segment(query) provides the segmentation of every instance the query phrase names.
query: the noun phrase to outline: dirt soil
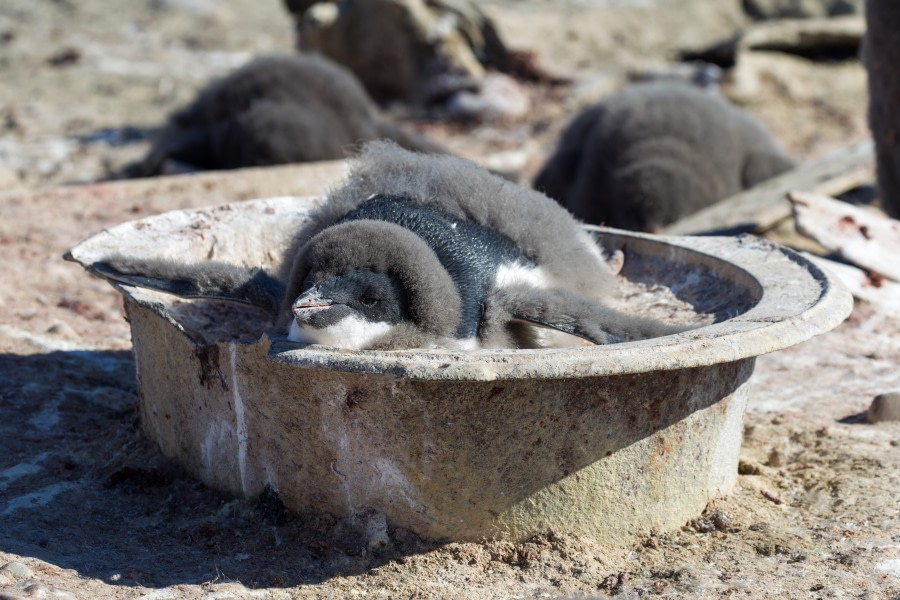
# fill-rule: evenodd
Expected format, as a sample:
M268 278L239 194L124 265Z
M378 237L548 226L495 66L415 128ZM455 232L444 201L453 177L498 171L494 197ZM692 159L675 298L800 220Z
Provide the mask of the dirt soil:
M352 521L328 515L286 515L275 498L237 499L208 489L164 459L140 433L130 336L118 293L60 257L69 246L106 226L161 211L270 195L322 192L340 171L340 166L287 167L119 183L53 187L102 179L146 150L145 133L207 80L261 52L291 50L291 27L277 0L147 0L114 4L100 0L3 0L0 9L0 187L0 249L4 264L0 301L0 598L566 598L667 596L681 598L900 598L900 423L868 424L863 413L875 395L900 388L900 318L860 304L837 330L787 350L759 358L753 375L737 486L678 531L650 532L626 547L608 547L564 531L544 532L525 543L498 542L447 544L425 541L406 531L389 529L390 544L369 552ZM575 109L622 84L629 72L663 68L679 48L703 46L748 25L737 1L669 0L634 2L506 0L486 3L511 45L535 49L546 64L581 76L574 87L527 89L535 107L524 119L474 127L419 120L410 123L462 154L487 162L514 159L527 180L550 150L555 135ZM725 89L763 120L797 160L808 160L865 137L865 76L857 61L825 62L767 54L749 74L734 68Z

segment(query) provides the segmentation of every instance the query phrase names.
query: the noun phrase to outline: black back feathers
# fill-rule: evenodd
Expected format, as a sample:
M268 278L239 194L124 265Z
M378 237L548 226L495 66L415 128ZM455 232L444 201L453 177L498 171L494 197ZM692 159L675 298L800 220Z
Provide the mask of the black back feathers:
M778 148L763 126L747 114L718 97L685 84L659 82L634 85L603 100L574 119L565 130L554 153L536 178L533 186L560 202L576 216L590 223L643 231L653 231L792 167L792 162Z

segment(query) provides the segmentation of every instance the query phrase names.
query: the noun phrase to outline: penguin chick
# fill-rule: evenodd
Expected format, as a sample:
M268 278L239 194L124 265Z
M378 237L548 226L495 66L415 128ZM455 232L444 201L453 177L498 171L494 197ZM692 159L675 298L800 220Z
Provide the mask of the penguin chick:
M313 231L306 231L287 280L286 304L282 306L280 324L292 339L356 348L400 348L426 345L458 348L539 347L545 344L539 328L554 328L601 344L674 332L675 328L614 310L603 302L615 293L615 279L592 239L566 211L542 195L492 175L470 162L453 157L414 154L387 143L368 143L345 185L332 193L313 219ZM388 319L365 309L360 292L371 289L377 275L391 283L384 302L401 302ZM328 296L338 294L354 302L343 302L333 316L313 324L308 318L336 309ZM352 338L340 337L353 330Z
M134 175L155 175L163 172L168 161L176 161L200 169L225 169L343 158L360 143L379 138L393 139L403 146L426 152L443 152L440 146L383 119L356 78L345 68L317 55L303 54L269 56L256 59L206 87L191 104L173 114L144 160L130 169Z
M762 125L750 116L719 97L685 84L669 82L639 83L606 98L577 117L567 126L554 153L534 180L534 187L559 202L577 217L589 223L641 231L655 231L683 217L791 168L794 164L777 146Z

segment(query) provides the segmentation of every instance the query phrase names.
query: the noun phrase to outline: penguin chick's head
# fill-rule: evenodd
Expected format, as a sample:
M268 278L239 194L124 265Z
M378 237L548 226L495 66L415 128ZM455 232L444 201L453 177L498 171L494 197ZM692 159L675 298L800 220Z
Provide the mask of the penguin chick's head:
M396 224L371 220L359 220L328 226L312 237L298 252L287 280L287 291L277 325L292 341L314 342L343 348L404 347L453 336L458 327L460 316L460 296L453 281L432 249L418 235ZM331 334L340 331L331 327L343 317L355 319L343 323L346 327L363 321L388 324L364 328L369 334L342 339ZM374 307L363 304L364 292L379 291L381 303ZM331 317L328 305L336 306L340 302L348 308L336 307L337 312ZM322 311L312 322L306 315ZM384 333L372 337L373 328ZM383 312L390 305L398 308Z
M363 268L310 285L292 304L291 311L294 317L287 337L292 341L314 343L351 349L360 349L370 346L374 340L388 334L400 323L409 319L408 300L407 292L399 278L389 274Z

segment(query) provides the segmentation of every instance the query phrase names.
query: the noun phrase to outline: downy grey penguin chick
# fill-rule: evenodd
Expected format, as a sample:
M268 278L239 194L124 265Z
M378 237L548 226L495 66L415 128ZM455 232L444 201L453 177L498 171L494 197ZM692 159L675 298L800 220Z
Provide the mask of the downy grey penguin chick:
M438 346L466 349L497 347L538 347L548 344L540 330L547 327L603 343L650 337L677 330L673 327L617 311L604 303L615 291L615 279L595 243L571 215L543 195L500 178L467 161L449 156L427 156L406 151L390 143L368 143L345 185L333 192L315 218L315 225L303 234L289 277L279 325L295 340L356 348L400 348Z
M556 343L545 331L547 327L603 344L672 333L680 329L621 312L606 304L616 292L615 278L592 238L568 212L543 195L491 174L471 162L451 156L415 154L388 142L367 143L344 185L333 191L297 234L277 277L255 270L218 264L180 265L170 262L110 262L93 264L94 272L133 285L152 287L185 296L223 297L271 308L280 299L274 326L294 341L354 349L542 347Z
M567 126L554 153L534 181L534 187L558 201L577 217L589 223L640 231L655 231L683 217L791 168L793 163L776 145L770 135L758 121L721 98L685 84L666 82L636 84L606 98L577 117Z
M315 54L269 56L256 59L206 87L191 104L174 113L144 160L130 169L133 175L155 175L164 172L168 160L200 169L226 169L344 158L362 142L383 138L393 139L405 147L426 152L443 152L438 145L383 119L359 82L346 68Z

